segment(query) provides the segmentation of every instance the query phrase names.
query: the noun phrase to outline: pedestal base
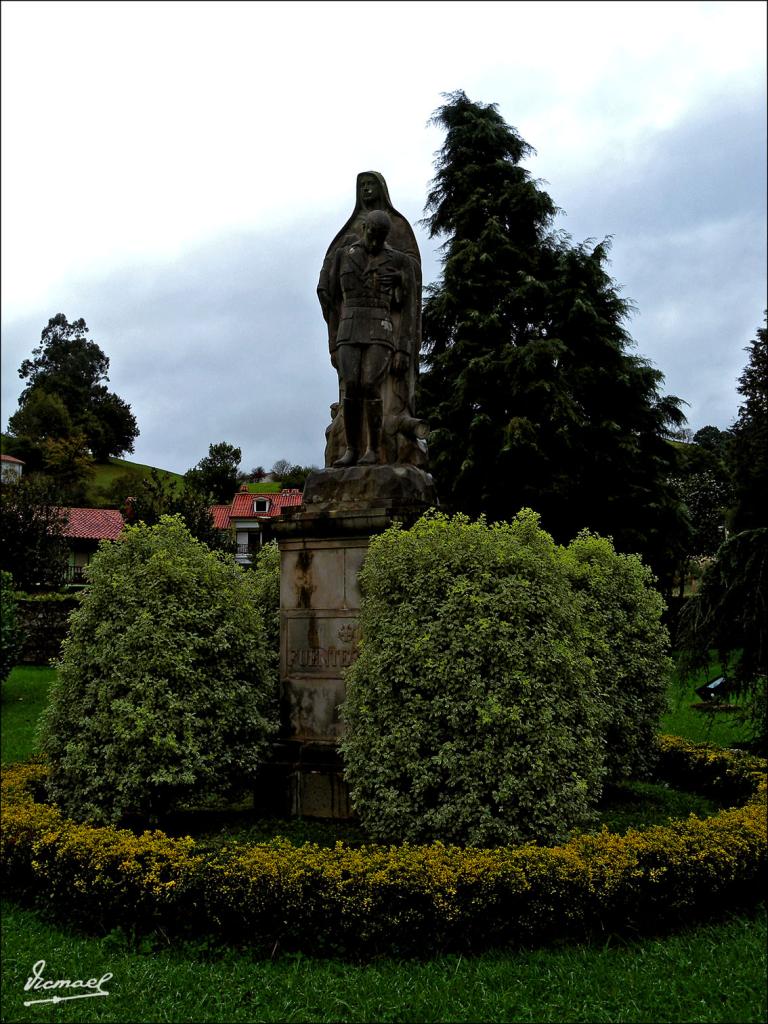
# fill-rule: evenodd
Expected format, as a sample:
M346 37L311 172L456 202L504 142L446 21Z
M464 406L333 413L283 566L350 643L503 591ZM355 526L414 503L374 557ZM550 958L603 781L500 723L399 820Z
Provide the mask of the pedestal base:
M344 673L357 657L359 611L361 600L358 578L371 536L388 528L396 520L410 526L435 500L431 476L415 468L390 466L318 471L308 477L303 505L282 515L273 525L281 556L281 637L280 670L281 734L272 764L266 767L262 792L270 792L279 813L328 818L353 817L338 747L344 729L339 712L345 696Z
M344 776L342 759L336 746L329 744L281 740L275 743L272 760L261 771L254 796L256 809L269 813L289 817L313 817L325 819L348 820L355 818Z
M321 510L333 511L341 514L355 510L389 509L393 514L393 518L399 518L399 511L407 515L410 510L417 512L413 521L428 508L438 504L433 478L422 469L411 465L381 465L363 466L358 465L345 468L328 468L310 473L304 486L302 512L310 515Z

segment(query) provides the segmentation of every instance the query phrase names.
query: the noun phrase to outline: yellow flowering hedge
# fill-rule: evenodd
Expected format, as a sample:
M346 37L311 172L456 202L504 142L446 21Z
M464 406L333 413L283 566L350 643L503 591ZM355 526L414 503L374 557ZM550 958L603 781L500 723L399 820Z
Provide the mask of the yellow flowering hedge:
M67 920L101 928L158 926L174 934L213 934L269 952L276 948L359 956L378 954L415 955L545 940L555 936L583 936L600 929L650 926L689 918L698 911L755 899L766 867L766 761L670 737L660 737L660 772L667 781L739 803L704 821L694 817L619 836L606 832L578 836L560 846L470 849L442 845L350 848L339 842L335 848L295 847L282 838L266 844L234 845L204 854L192 839L171 839L157 831L137 836L130 831L76 824L36 798L47 772L43 764L23 764L2 770L2 867L7 888L57 912Z

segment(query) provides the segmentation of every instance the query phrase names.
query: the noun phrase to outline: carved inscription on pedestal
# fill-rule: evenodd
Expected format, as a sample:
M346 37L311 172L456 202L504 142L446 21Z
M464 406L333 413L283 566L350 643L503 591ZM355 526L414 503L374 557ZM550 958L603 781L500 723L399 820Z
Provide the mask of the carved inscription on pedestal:
M356 652L338 648L332 646L327 648L293 648L288 651L288 670L290 674L303 673L313 669L342 669L350 667L356 656Z
M285 661L286 675L291 677L304 675L337 677L341 671L349 667L357 656L358 623L356 619L336 616L331 613L315 613L307 615L293 615L285 619L286 631Z

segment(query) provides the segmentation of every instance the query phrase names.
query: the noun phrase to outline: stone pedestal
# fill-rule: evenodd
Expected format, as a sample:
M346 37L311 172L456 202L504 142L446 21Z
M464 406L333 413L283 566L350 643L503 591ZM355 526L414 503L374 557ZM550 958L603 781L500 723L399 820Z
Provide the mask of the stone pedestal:
M304 503L297 509L287 510L273 526L281 557L281 642L280 661L281 733L263 790L272 792L272 809L288 814L344 819L352 816L338 745L343 730L338 710L345 697L343 673L357 657L358 621L361 598L358 577L371 536L388 528L395 520L409 526L429 507L436 504L431 476L413 467L374 466L320 471L310 475L304 490Z

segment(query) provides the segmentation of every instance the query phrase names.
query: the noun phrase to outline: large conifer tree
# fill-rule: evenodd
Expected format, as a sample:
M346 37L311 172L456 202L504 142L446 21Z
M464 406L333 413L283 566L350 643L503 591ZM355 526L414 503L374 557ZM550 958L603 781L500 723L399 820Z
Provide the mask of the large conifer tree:
M684 650L683 669L708 668L711 649L718 650L727 677L742 694L743 707L753 724L755 745L763 755L768 748L768 329L761 327L748 347L749 360L739 380L738 390L743 399L736 422L731 430L730 452L736 503L731 518L731 533L706 571L700 592L687 602L679 639Z
M737 419L732 429L733 438L732 451L734 484L736 493L736 502L731 525L734 532L751 529L768 527L768 314L766 314L765 326L759 328L746 350L749 356L748 362L739 379L738 390L743 399Z
M533 150L502 118L495 105L474 103L461 91L450 94L432 118L446 133L427 200L425 222L431 237L444 236L441 278L427 289L423 320L424 366L420 381L420 413L432 425L431 456L441 498L450 507L474 515L484 511L491 519L510 519L522 505L541 512L544 526L564 541L584 526L613 536L619 549L643 552L661 572L667 568L684 524L670 481L676 453L668 441L669 432L685 421L677 399L659 394L663 376L644 359L628 351L632 343L625 326L630 307L607 273L607 243L574 245L565 233L553 231L556 204L519 163Z

